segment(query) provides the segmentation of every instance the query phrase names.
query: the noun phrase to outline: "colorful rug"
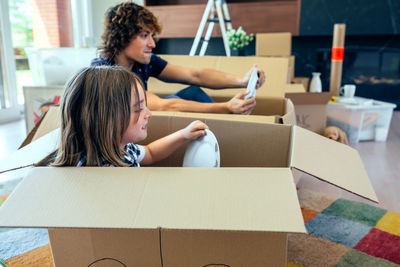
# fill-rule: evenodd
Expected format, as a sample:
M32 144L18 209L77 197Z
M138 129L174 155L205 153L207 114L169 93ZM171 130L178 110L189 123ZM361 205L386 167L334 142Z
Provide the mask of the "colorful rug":
M293 267L300 266L337 266L341 267L360 266L376 266L389 267L400 266L400 214L357 202L323 195L306 190L298 190L298 194L306 227L309 234L290 234L288 240L288 259L287 266ZM19 266L30 267L38 266L53 267L52 258L47 233L44 229L0 229L0 266L19 267ZM0 197L0 205L6 197Z
M306 190L298 190L298 195L301 206L306 228L309 234L290 234L288 240L288 266L338 266L342 267L359 266L400 266L400 214L389 211L365 204L340 198L329 197Z

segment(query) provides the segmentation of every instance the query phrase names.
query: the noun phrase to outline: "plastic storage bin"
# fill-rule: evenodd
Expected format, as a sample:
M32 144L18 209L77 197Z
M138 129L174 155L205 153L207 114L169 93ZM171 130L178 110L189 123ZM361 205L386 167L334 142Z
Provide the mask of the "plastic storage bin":
M96 48L71 48L63 47L61 48L25 48L28 58L29 65L33 76L34 85L40 86L53 85L64 85L69 79L73 75L81 68L89 66L92 59L96 57Z
M393 109L397 106L394 104L359 97L355 97L352 99L347 99L338 97L338 102L330 102L327 107L327 126L335 126L340 128L346 132L350 144L351 143L356 143L360 141L374 140L375 141L386 141L390 125Z

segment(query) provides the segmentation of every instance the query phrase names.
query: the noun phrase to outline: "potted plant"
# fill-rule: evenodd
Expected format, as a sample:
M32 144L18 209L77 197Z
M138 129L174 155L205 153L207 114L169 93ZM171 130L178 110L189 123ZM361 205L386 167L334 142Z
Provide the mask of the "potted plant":
M231 55L234 56L239 56L244 55L244 48L249 45L249 43L254 39L254 35L255 34L251 33L249 35L243 30L241 26L236 30L232 28L228 30L227 33L228 44L231 49Z

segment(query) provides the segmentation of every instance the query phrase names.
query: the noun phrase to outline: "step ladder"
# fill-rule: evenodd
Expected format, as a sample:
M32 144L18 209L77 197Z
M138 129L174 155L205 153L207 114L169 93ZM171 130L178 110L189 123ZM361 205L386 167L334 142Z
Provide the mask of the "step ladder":
M205 10L196 35L191 49L189 55L194 56L195 55L202 35L207 22L209 23L200 51L199 56L204 56L206 50L212 33L213 29L215 23L219 23L222 35L226 56L230 56L230 50L226 34L225 22L229 31L232 27L227 5L226 0L208 0ZM217 13L217 17L215 17L215 9Z

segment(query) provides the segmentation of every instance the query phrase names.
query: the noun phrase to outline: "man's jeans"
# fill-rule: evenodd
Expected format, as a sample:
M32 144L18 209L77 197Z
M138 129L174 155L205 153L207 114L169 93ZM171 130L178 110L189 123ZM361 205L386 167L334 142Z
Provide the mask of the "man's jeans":
M166 99L176 98L181 99L188 100L205 103L214 103L215 101L203 91L200 87L196 86L190 86L186 88L181 90L174 94L164 97Z

